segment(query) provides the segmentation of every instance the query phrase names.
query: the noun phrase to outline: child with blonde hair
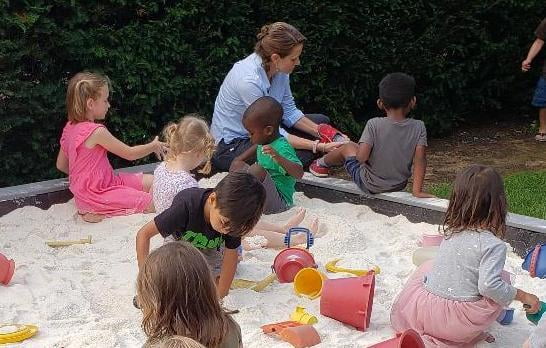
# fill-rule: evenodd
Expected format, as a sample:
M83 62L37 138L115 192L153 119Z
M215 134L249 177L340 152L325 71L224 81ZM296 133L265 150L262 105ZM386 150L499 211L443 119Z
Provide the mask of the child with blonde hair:
M175 196L182 190L193 187L198 187L197 181L190 172L204 163L204 167L199 171L204 174L209 174L211 167L210 161L215 147L213 138L205 121L197 115L192 114L182 117L177 123L170 123L165 127L163 132L168 148L165 159L154 171L153 188L153 199L155 208L158 214L170 207Z
M137 279L137 292L143 316L142 321L142 328L147 337L146 347L152 347L173 336L183 336L193 339L208 348L237 348L242 346L240 327L231 317L222 310L216 291L214 282L206 262L200 252L190 244L186 242L168 243L153 251L145 260L141 266Z
M391 325L398 333L411 328L419 333L427 346L456 347L470 347L482 340L493 343L494 337L484 331L496 320L503 308L516 300L528 305L527 311L531 313L538 311L539 301L536 296L516 288L500 278L506 260L507 246L501 239L505 235L507 209L502 177L491 167L479 165L471 165L456 177L443 225L445 238L439 249L436 258L421 265L411 277L394 302L391 312Z
M105 119L110 104L108 100L110 84L108 77L96 73L82 72L69 79L66 102L68 121L63 130L60 142L61 147L57 159L56 168L69 175L69 187L74 196L76 207L86 222L99 222L105 217L154 211L150 189L154 177L140 173L115 173L107 157L108 151L127 160L136 160L155 152L159 156L163 153L165 144L159 141L157 136L152 142L142 145L128 146L112 135L100 121Z
M180 336L173 336L166 339L156 346L158 348L206 348L205 346L194 340L188 337Z

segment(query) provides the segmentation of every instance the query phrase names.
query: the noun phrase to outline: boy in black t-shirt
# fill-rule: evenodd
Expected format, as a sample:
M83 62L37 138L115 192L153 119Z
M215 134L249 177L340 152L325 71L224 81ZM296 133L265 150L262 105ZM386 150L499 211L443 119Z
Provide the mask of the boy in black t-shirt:
M241 238L252 230L262 215L266 195L263 186L254 176L244 173L230 173L213 189L191 188L182 191L176 195L171 206L140 229L137 234L136 245L138 265L142 265L149 252L150 239L155 235L160 234L164 237L171 235L177 240L189 242L201 251L207 260L210 268L217 281L217 289L219 297L224 297L229 291L237 266L238 255L236 249L241 245ZM225 248L222 256L220 248L225 241Z

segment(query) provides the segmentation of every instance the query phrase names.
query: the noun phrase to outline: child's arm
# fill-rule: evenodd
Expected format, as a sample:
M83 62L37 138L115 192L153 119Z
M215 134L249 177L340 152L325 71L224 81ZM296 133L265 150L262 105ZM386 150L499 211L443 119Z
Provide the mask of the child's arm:
M256 153L257 145L253 145L250 147L241 154L233 159L232 163L230 166L230 172L239 170L245 163L250 162L255 162L256 160Z
M413 162L413 183L412 192L413 196L420 198L432 198L436 196L423 192L422 190L426 169L427 162L426 159L426 146L422 145L416 146Z
M218 281L217 292L219 298L225 297L229 292L230 287L234 278L237 266L238 256L236 249L231 249L225 248L224 253L220 276Z
M373 146L369 144L364 142L362 142L358 144L358 148L356 157L359 163L364 163L369 160L369 157L371 153L372 147Z
M540 301L536 295L528 293L520 289L516 288L517 292L516 293L515 300L529 306L525 308L525 312L531 313L535 313L539 311L540 309Z
M522 62L521 67L522 71L526 72L530 70L531 65L532 61L540 51L542 48L544 44L544 40L537 38L533 43L528 52L526 59Z
M282 167L283 167L287 174L298 179L302 178L304 173L303 166L300 164L289 160L282 156L274 149L268 145L264 145L262 149L264 154L269 155L274 160Z
M127 160L134 160L142 158L154 152L160 157L162 156L166 147L165 143L159 141L157 136L152 142L143 145L129 146L125 144L112 135L105 127L98 127L85 142L86 146L91 147L98 144L102 146L110 152L118 156Z
M68 175L69 173L69 164L68 159L64 153L62 149L60 149L58 155L57 159L56 164L57 169L64 173Z
M136 245L137 259L139 268L142 266L145 260L149 253L150 238L160 233L156 225L154 219L145 225L138 231L136 239Z

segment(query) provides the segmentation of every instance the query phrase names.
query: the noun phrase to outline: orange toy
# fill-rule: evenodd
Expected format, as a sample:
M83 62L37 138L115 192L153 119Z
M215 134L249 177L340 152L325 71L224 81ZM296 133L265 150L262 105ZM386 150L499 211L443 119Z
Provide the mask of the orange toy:
M277 323L264 325L261 327L264 333L268 334L272 334L294 346L296 348L300 348L311 347L321 342L320 337L312 325L304 325L294 321L286 321Z

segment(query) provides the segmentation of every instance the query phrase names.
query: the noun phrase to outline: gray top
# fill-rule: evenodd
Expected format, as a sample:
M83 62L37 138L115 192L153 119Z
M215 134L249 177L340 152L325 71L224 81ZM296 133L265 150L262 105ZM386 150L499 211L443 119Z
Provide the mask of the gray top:
M538 323L537 327L533 332L529 338L530 348L546 348L546 315L543 315Z
M441 297L457 301L476 301L486 296L502 306L507 306L515 299L517 289L501 279L501 273L505 264L507 249L506 244L489 231L483 230L468 230L456 234L445 240L440 246L431 271L427 274L425 287L428 291Z
M416 146L420 145L427 146L427 138L425 125L422 121L409 118L397 122L388 117L376 117L368 121L360 139L358 143L367 143L373 147L368 160L360 166L360 175L364 186L372 193L377 193L403 190L411 176L412 164Z

